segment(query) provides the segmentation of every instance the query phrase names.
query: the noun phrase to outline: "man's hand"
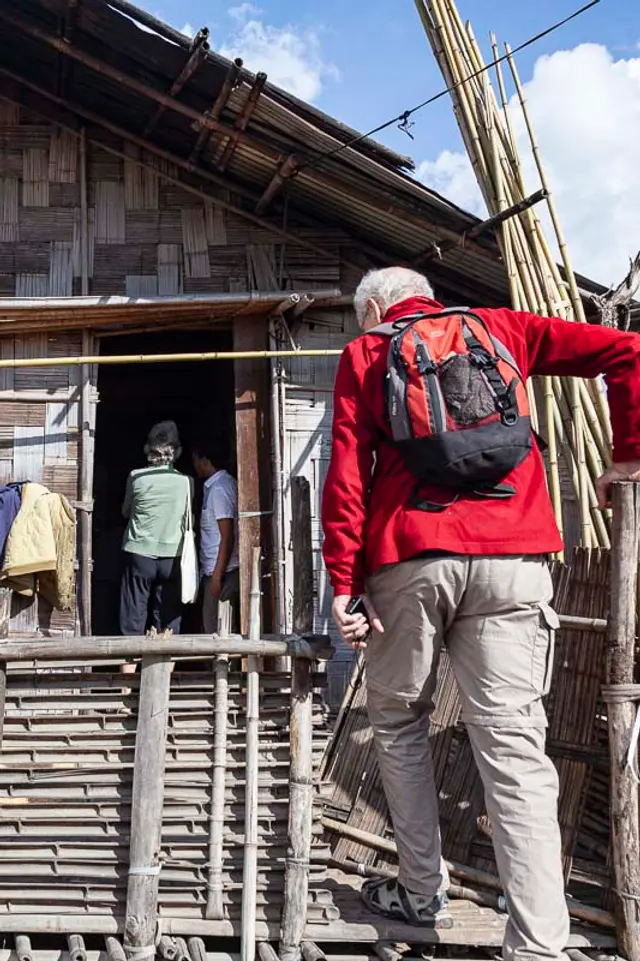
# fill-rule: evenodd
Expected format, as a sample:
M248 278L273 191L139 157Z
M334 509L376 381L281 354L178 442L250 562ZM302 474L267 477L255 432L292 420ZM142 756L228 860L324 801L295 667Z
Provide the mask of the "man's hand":
M219 598L221 593L222 587L222 575L216 572L211 575L210 590L211 596L217 599Z
M602 511L610 505L611 489L612 484L616 482L640 482L640 460L632 461L614 464L597 480L595 486L598 501L598 505Z
M332 609L332 615L341 637L347 644L355 649L361 650L367 648L366 637L369 631L369 625L363 614L347 614L346 609L351 599L351 595L339 595L334 598ZM368 613L371 628L379 633L383 633L384 628L370 600L366 595L362 595L364 603Z

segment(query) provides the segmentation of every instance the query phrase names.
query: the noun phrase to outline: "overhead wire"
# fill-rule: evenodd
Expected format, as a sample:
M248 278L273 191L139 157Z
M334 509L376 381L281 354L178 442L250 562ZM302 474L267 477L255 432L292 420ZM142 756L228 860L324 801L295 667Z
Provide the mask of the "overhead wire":
M332 158L393 125L396 124L413 139L410 129L412 125L408 122L414 114L443 98L465 84L475 79L516 54L538 42L588 11L603 0L591 0L587 4L536 34L501 56L496 58L465 78L441 90L415 106L362 134L328 151L320 153L312 161L300 164L293 176L307 169L314 169L323 161Z

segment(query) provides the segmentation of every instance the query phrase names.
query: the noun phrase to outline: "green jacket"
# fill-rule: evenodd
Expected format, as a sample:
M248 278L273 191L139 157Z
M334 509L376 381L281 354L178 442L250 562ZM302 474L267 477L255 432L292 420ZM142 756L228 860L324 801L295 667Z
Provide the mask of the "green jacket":
M180 473L171 466L149 467L132 471L128 478L122 512L128 522L123 542L123 551L154 558L163 557L177 557L181 553L188 499L193 485L191 479Z

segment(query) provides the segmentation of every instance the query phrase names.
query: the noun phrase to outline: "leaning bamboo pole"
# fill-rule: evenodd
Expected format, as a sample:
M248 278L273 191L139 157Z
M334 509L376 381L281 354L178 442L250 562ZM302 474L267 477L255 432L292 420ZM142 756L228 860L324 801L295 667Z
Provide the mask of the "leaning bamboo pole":
M507 90L506 75L496 63L497 95L494 91L483 56L470 24L464 24L453 0L415 0L421 21L450 92L456 118L482 194L491 217L517 206L527 195ZM563 471L577 503L580 517L581 543L586 546L608 546L610 542L610 514L602 515L597 508L594 484L610 458L611 430L602 380L584 382L564 377L544 376L539 392L529 387L533 423L539 423L548 439L547 469L554 514L562 531L567 492L563 487ZM586 321L584 308L535 134L524 91L508 46L506 56L515 90L515 101L520 107L564 272L558 267L536 212L529 206L499 223L497 235L507 274L512 308L581 323ZM495 61L498 57L498 42L492 33L490 41Z

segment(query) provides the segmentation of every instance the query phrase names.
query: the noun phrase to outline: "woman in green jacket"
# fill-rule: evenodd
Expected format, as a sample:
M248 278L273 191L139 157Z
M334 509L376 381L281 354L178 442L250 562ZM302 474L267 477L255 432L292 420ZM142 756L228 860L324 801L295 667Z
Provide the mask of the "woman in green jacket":
M149 622L159 633L168 630L179 634L182 610L180 566L185 524L192 494L192 481L173 467L181 452L180 439L176 425L171 420L154 425L144 448L149 466L134 471L129 475L122 512L128 523L123 541L124 563L120 602L120 630L123 635L145 635Z

